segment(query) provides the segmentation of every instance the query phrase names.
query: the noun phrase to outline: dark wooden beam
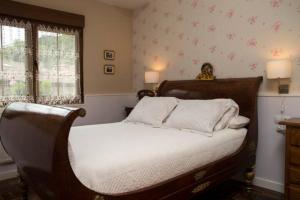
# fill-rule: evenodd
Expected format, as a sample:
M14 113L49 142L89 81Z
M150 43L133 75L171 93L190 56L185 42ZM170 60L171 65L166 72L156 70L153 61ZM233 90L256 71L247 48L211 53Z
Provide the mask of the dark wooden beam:
M57 10L42 7L38 6L21 3L9 0L0 0L0 14L5 15L32 20L40 21L45 22L56 24L66 25L76 27L83 28L85 23L85 17L82 15L75 14Z

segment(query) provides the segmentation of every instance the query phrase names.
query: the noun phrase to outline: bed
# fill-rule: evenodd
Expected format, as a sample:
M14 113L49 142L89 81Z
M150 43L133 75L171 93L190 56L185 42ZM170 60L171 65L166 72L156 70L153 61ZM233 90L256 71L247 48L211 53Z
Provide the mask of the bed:
M182 137L182 132L168 129L161 129L122 122L104 125L96 125L85 127L72 127L73 121L79 116L83 117L85 113L84 109L45 106L36 104L14 103L8 106L3 113L0 122L0 132L2 144L7 152L13 159L18 167L19 172L26 185L31 188L43 199L113 200L164 199L189 199L206 191L240 172L245 173L246 182L250 185L254 177L255 158L257 141L257 93L263 77L254 78L222 79L211 81L188 80L184 81L165 81L160 85L157 95L163 97L176 97L180 99L204 99L229 98L237 102L240 108L240 114L250 118L250 123L246 128L238 131L224 130L213 141L209 138L189 133L189 137ZM99 126L111 133L119 129L123 130L127 139L125 144L120 138L114 145L119 148L110 147L110 144L120 136L112 134L107 135L102 134L101 138L93 131L86 131L95 129L99 130ZM115 169L117 178L112 178L104 170L111 169L115 166L122 166ZM209 146L215 151L207 151L207 156L197 156L197 152L203 152L205 145ZM144 148L144 161L136 158L140 158L139 145ZM162 139L155 136L156 131L170 142L161 143ZM113 160L102 149L110 149L110 155L115 155L118 159ZM143 145L137 138L141 135L149 141ZM89 137L95 139L84 142L85 134L94 134ZM160 157L154 156L156 150L165 153ZM120 153L121 147L127 149L126 154ZM163 163L170 163L169 168L164 167ZM101 152L92 156L91 151ZM102 145L97 145L98 140L103 141ZM127 161L134 164L129 166ZM176 149L172 144L177 144ZM183 162L188 164L182 166ZM99 170L102 166L103 170Z

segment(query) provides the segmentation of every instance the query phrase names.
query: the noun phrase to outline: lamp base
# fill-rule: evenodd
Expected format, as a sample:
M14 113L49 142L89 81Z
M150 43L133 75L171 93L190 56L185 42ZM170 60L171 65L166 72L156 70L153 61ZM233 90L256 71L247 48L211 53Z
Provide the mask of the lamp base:
M288 94L289 92L289 85L279 85L278 90L279 94Z
M142 90L138 91L137 96L140 101L144 96L148 96L153 97L155 96L155 92L151 91L153 90L149 90L145 89L147 90Z

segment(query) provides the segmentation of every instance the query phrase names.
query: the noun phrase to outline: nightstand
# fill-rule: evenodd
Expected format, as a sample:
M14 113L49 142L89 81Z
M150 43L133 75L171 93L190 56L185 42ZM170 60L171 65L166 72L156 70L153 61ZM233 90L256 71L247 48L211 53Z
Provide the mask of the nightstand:
M125 107L126 118L129 114L130 114L134 107Z
M300 119L299 119L293 118L295 119L291 119L280 122L281 125L286 125L286 149L285 156L286 154L285 163L285 200L293 200L300 199Z

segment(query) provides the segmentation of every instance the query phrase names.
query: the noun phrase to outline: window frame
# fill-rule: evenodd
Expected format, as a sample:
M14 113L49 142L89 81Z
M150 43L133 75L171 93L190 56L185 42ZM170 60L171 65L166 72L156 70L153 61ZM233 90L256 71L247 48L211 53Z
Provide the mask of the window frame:
M52 28L56 28L74 30L78 31L79 41L79 57L80 83L80 95L81 99L80 103L83 104L84 100L83 61L83 41L85 20L85 16L66 12L50 9L32 5L12 1L0 1L0 18L6 18L9 20L15 20L25 22L30 22L31 26L32 36L31 35L32 43L32 59L33 69L32 73L34 77L37 77L38 73L38 60L37 62L38 52L37 46L38 38L38 26L40 25L47 26ZM38 93L37 89L37 82L36 78L33 78L32 82L33 86L32 90L34 102L37 102Z

